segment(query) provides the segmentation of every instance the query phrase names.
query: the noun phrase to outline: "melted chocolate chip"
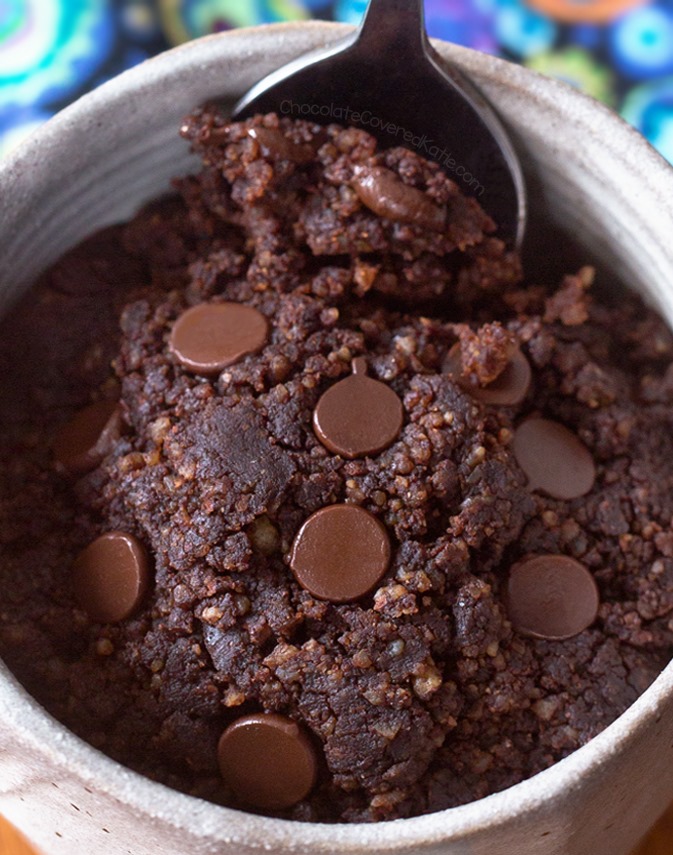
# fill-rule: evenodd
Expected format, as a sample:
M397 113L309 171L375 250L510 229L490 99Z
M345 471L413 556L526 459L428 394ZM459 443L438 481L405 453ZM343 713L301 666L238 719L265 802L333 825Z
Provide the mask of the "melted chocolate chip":
M391 556L390 542L386 529L378 519L361 507L345 504L336 504L320 509L306 520L294 539L290 561L291 568L299 584L317 598L337 603L353 601L369 592L387 571Z
M278 714L254 714L239 718L226 728L219 741L218 748L218 760L222 777L237 801L248 806L264 810L278 810L292 806L306 797L314 786L317 775L317 761L311 741L295 722Z
M415 225L435 231L440 231L446 227L446 210L433 202L431 198L418 188L405 184L394 172L384 167L359 165L355 167L351 184L363 204L377 215L392 220Z
M79 412L57 432L53 445L53 451L57 463L70 474L83 474L95 468L112 449L121 436L122 426L121 412L117 402L107 400L93 403Z
M312 145L295 143L291 140L281 131L273 128L258 127L249 129L248 134L259 143L262 154L269 159L276 161L286 160L298 164L309 162L314 159L316 153Z
M504 369L498 377L486 386L475 386L468 383L462 375L460 344L458 341L450 350L443 365L443 371L450 376L467 392L476 400L488 405L513 406L520 404L525 398L530 388L532 377L532 373L529 361L523 353L517 348Z
M592 624L597 615L599 604L599 593L593 577L584 565L570 557L556 554L534 556L511 567L507 584L506 599L509 618L516 630L523 634L543 639L556 640L566 639L578 634Z
M76 599L92 620L104 623L121 621L130 616L140 604L149 585L149 561L143 545L132 535L119 531L114 531L103 535L95 540L79 554L72 567L72 582Z
M260 312L252 307L232 302L200 304L185 311L174 324L169 343L171 351L185 368L196 373L207 375L217 374L225 367L235 363L248 354L256 352L264 346L268 337L268 322Z
M595 480L595 467L592 456L586 447L573 432L558 422L540 418L532 418L523 422L515 431L512 443L512 448L517 461L529 479L529 490L542 490L552 497L560 499L573 499L584 495L591 490Z
M316 406L313 417L314 430L319 439L330 451L349 459L377 454L395 441L403 425L403 408L400 399L390 387L365 375L366 365L364 358L356 358L353 362L353 375L338 382L324 393Z

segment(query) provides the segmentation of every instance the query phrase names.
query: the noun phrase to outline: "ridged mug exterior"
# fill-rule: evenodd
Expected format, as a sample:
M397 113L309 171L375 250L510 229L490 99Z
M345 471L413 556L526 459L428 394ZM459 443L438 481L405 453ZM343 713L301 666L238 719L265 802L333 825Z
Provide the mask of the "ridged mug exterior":
M46 855L250 855L264 851L283 855L626 855L673 797L673 668L670 664L650 688L619 719L587 745L553 767L505 791L470 804L431 815L385 823L329 826L272 819L220 807L179 793L129 771L82 741L43 710L0 662L0 809ZM195 166L177 131L181 118L196 105L212 97L236 98L265 73L307 50L333 42L348 30L344 26L315 22L234 31L193 42L144 63L89 94L39 130L13 155L0 164L0 312L29 287L41 270L96 228L130 217L141 203L168 190L170 178ZM607 109L566 86L490 56L437 42L440 53L463 70L497 109L514 140L526 172L530 196L529 248L534 256L553 254L570 239L581 256L641 293L673 323L673 171L641 137Z

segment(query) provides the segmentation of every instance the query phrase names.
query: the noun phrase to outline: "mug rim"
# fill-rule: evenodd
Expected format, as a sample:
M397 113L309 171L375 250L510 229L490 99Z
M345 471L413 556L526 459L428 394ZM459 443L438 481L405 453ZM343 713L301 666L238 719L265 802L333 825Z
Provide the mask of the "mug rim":
M242 843L253 848L268 848L270 844L301 850L310 845L320 853L347 853L383 847L391 853L417 846L450 841L497 826L505 820L520 819L580 784L583 777L599 768L623 748L629 739L660 717L660 708L673 697L673 661L668 664L653 682L618 718L583 746L545 770L502 791L456 807L414 817L374 823L331 824L279 819L224 807L181 792L135 772L90 745L47 712L0 659L0 717L5 726L52 766L74 770L81 782L178 830L191 831L214 842ZM37 130L0 162L0 183L29 166L40 168L38 152L51 150L55 139L124 98L145 96L160 79L177 78L181 67L193 63L205 67L226 56L229 49L240 50L252 41L259 46L298 31L314 31L317 47L351 31L352 26L318 21L260 25L202 37L162 53L118 75L64 109ZM640 134L610 109L563 83L501 59L433 39L443 55L457 59L468 72L473 69L506 86L525 90L529 96L549 104L560 101L573 104L573 121L592 129L599 111L614 133L613 145L638 148L638 172L649 172L652 185L673 195L673 169Z

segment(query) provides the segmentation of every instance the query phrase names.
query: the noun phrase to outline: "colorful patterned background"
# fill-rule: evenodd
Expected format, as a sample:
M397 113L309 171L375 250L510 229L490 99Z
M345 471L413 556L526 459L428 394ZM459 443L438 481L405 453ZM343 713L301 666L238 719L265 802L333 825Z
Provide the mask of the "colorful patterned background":
M211 32L259 23L318 18L358 23L367 0L110 0L0 0L0 156L61 107L115 74L172 45ZM613 107L645 134L664 156L673 162L673 0L444 0L425 0L429 34L495 54L565 80Z

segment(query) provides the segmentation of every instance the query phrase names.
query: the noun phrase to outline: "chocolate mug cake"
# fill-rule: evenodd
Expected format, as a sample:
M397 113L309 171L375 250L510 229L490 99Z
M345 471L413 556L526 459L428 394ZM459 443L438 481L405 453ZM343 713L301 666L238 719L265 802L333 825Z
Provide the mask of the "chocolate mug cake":
M364 131L266 116L230 125L216 107L205 107L187 118L181 132L203 159L202 173L175 181L177 195L148 205L130 223L106 229L67 254L44 274L33 293L2 325L0 563L0 653L27 687L67 727L120 762L178 789L225 804L306 821L375 821L432 812L494 793L546 768L592 738L636 699L667 663L673 649L672 339L664 324L634 296L598 282L589 266L565 277L558 288L525 280L518 255L495 237L495 223L436 166L402 147L382 151Z

